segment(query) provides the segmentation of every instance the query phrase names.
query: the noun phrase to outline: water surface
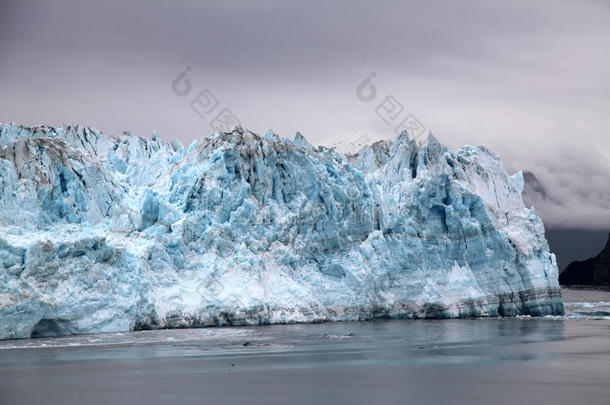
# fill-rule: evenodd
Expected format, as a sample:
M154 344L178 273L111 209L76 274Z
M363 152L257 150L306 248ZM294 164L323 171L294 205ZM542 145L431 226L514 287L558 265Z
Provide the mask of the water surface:
M0 341L0 403L100 404L104 403L147 404L188 403L211 404L418 404L422 403L567 404L583 403L608 405L610 396L610 290L564 289L567 314L563 317L448 320L408 320L172 330L91 335L59 338Z

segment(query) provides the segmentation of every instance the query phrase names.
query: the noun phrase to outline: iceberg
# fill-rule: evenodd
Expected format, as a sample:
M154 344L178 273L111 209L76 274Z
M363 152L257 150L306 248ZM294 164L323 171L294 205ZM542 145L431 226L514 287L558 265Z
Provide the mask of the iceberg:
M269 131L262 136L240 128L203 137L185 149L178 141L130 136L112 137L86 126L34 127L0 124L0 339L166 328L357 320L380 318L441 318L563 314L555 255L549 252L541 219L523 204L523 174L507 175L499 157L483 147L466 146L456 152L446 149L432 135L418 144L404 132L392 141L382 141L363 147L351 161L331 148L310 145L299 132L291 141Z

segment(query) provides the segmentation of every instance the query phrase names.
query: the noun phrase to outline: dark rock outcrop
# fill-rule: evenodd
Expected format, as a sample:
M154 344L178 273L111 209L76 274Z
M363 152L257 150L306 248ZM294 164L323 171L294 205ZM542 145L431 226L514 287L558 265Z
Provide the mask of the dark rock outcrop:
M597 285L606 286L610 285L610 237L604 249L596 257L588 259L584 261L576 261L571 263L559 276L559 281L561 285Z

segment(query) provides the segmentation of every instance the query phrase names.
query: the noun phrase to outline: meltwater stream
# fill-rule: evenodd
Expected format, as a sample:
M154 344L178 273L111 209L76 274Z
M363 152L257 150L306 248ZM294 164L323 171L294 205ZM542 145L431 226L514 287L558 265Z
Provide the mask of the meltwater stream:
M567 314L562 317L447 320L408 320L148 331L0 342L0 403L145 403L274 404L465 403L608 404L610 360L610 290L568 289L563 291Z

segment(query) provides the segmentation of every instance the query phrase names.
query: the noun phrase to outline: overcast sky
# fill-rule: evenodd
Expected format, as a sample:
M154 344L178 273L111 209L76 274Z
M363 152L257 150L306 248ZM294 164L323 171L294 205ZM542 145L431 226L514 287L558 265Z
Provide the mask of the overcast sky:
M212 131L210 124L217 114L229 109L245 128L261 133L270 128L286 138L300 130L312 143L325 143L367 135L371 139L392 137L398 122L410 114L449 147L483 144L502 156L510 172L526 169L535 173L553 201L541 201L537 207L549 227L610 228L610 1L495 1L297 2L101 1L0 1L0 122L16 122L28 125L74 123L93 126L113 135L126 130L143 137L156 129L160 135L189 142ZM390 96L404 108L396 120L387 124L375 111ZM181 96L172 90L172 81L189 66L190 91ZM374 78L362 88L358 97L357 87L374 72ZM201 116L190 105L198 97Z

